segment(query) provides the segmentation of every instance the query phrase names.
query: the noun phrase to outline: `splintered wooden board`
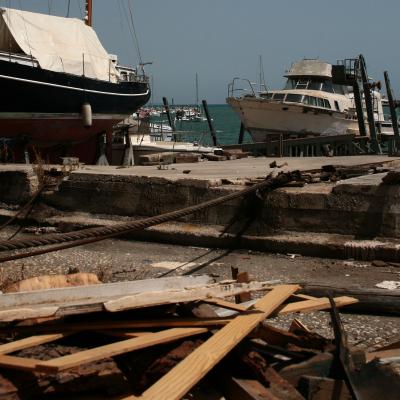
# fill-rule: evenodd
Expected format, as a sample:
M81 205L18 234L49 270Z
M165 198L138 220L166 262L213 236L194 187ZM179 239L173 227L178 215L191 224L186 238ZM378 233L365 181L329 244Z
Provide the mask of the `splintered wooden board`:
M300 288L296 285L282 285L274 288L256 303L256 307L263 312L243 315L239 315L200 346L139 397L140 399L151 400L179 400L201 379L230 351L243 339L262 321L269 315L293 293ZM136 397L131 396L126 399L133 399Z
M327 309L330 309L330 302L328 298L320 298L314 299L301 301L287 304L282 306L278 308L274 314L279 315L297 312L308 312ZM337 307L344 307L342 306L353 304L358 302L358 300L352 297L345 296L341 296L334 299L335 303Z
M68 334L61 333L57 334L48 334L33 336L18 340L8 343L0 345L0 354L7 354L11 353L28 348L36 346L58 340L64 338Z
M183 290L187 288L202 287L213 284L216 281L207 275L194 277L193 276L181 277L174 277L101 284L53 289L39 290L27 292L0 294L0 321L8 322L16 320L22 320L30 318L38 318L69 315L87 312L104 311L104 303L109 301L118 299L135 294L158 291L177 290Z
M17 332L76 332L84 330L104 330L127 329L129 330L138 329L182 327L201 327L222 326L232 321L234 312L230 316L218 318L185 318L163 319L147 320L125 321L103 321L75 323L64 323L48 325L42 325L26 327L14 327L11 329ZM278 315L290 313L323 310L330 308L330 304L328 299L324 298L323 299L307 300L292 303L279 307L273 315ZM357 302L358 300L352 297L342 296L334 299L337 307L341 307L347 305ZM235 311L239 311L239 307L232 306L238 309Z
M175 328L137 337L106 345L83 351L47 361L40 361L36 363L36 370L40 372L55 373L87 363L99 360L117 355L144 348L174 341L183 338L207 332L206 328Z
M131 309L147 307L160 305L203 300L213 297L220 298L234 296L246 292L265 290L269 286L271 282L251 282L247 283L215 284L202 287L187 288L167 291L168 290L139 293L109 301L104 303L105 310L112 312L116 312Z
M369 353L366 353L366 358L367 362L371 361L376 358L381 359L388 358L392 358L396 357L396 358L400 357L400 348L396 348L398 349L393 349L378 351L373 352Z
M185 302L196 301L213 297L221 298L235 295L245 292L264 290L270 288L270 283L276 281L241 283L212 283L200 286L194 278L186 278L187 286L183 286L179 278L175 284L177 288L156 290L145 290L138 292L138 287L133 288L131 293L123 294L128 289L123 286L120 295L115 295L116 287L112 286L109 294L106 289L112 284L106 284L90 285L86 287L79 287L79 291L71 293L72 288L52 289L42 291L0 295L0 321L7 322L32 318L58 316L56 317L99 311L119 312L125 310ZM60 293L60 299L54 300L54 293ZM94 288L99 292L99 296L93 296ZM10 304L25 304L22 306L10 306ZM27 300L32 300L32 304L26 304ZM172 286L172 282L168 282L168 286ZM151 283L147 282L148 288Z
M41 361L39 360L26 358L4 355L0 355L0 367L25 371L34 371L36 367L37 362Z
M143 329L162 328L185 327L209 327L225 325L233 318L176 318L147 320L124 320L114 321L106 320L68 323L46 324L30 326L15 326L2 329L0 327L0 332L12 332L25 333L29 334L43 332L49 333L66 332L95 331L118 330L132 330Z

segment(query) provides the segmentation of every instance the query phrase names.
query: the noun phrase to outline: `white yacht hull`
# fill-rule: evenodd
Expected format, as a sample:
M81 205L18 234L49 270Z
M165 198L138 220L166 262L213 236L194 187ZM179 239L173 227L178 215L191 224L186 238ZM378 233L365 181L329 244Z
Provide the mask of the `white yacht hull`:
M267 101L267 100L254 97L240 99L231 97L227 99L227 103L231 105L234 110L255 142L265 141L267 136L274 134L299 134L303 136L308 134L317 135L324 135L359 134L357 119L346 119L344 113L338 112L332 110L314 109L301 105Z

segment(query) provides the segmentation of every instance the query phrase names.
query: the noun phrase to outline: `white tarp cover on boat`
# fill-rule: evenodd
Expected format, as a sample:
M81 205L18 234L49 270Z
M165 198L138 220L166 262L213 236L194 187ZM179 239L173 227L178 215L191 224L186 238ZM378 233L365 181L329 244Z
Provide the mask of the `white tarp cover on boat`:
M6 8L0 8L0 50L13 52L22 51L26 54L36 58L40 66L44 69L59 72L64 72L79 75L83 75L83 58L84 60L84 74L88 77L109 81L109 74L114 82L117 72L108 54L100 42L94 30L79 19L54 16Z

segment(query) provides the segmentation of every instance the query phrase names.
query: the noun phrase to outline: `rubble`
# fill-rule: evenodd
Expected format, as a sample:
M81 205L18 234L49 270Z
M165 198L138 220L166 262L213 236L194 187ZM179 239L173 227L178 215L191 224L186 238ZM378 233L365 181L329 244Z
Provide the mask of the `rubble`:
M250 282L247 273L233 271L238 280L218 281L207 275L151 279L137 281L35 290L0 295L0 315L14 316L2 319L0 327L0 399L69 398L156 399L205 399L212 392L220 399L317 399L316 394L332 395L340 387L341 398L350 398L344 372L338 367L337 342L312 332L295 317L288 331L274 327L267 320L276 315L296 315L318 310L325 310L357 303L355 298L342 296L333 300L299 294L300 286L296 284L278 284L274 281L266 282ZM358 375L364 378L370 369L394 389L398 390L400 382L389 373L390 366L377 363L376 358L381 356L386 361L399 352L400 343L395 342L371 353L349 348L349 353ZM52 307L54 312L42 320L33 312ZM220 317L220 309L231 310L228 316ZM26 315L19 308L27 307L32 311ZM254 291L259 296L254 301L250 297Z

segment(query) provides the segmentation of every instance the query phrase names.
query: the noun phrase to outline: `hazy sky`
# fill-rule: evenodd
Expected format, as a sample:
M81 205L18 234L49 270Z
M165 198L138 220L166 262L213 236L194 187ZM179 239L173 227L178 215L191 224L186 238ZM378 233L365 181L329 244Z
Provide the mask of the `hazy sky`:
M174 99L175 103L195 102L195 73L199 74L199 95L210 103L224 103L228 84L233 77L246 77L254 81L258 79L258 57L262 54L266 81L270 88L279 88L283 85L282 75L293 61L303 58L319 58L330 62L363 54L366 58L369 75L378 80L383 80L383 70L388 69L396 95L400 98L400 0L222 0L94 0L94 27L103 44L110 53L118 54L121 62L127 64L138 64L138 59L133 40L128 27L129 12L127 4L131 3L143 61L154 63L147 67L147 73L153 77L154 84L155 102L159 102L162 96ZM33 11L48 12L50 7L53 14L66 15L69 0L0 0L0 4ZM71 0L71 16L81 17L84 0Z

